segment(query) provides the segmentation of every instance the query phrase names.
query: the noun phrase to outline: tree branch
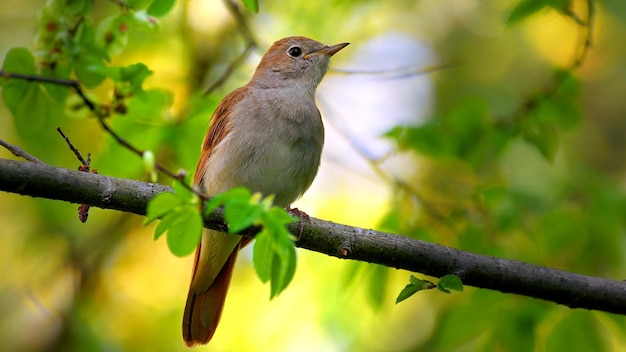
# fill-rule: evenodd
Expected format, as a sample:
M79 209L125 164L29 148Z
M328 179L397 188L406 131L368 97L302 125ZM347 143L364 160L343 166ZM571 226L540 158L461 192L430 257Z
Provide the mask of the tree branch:
M555 302L573 308L585 308L621 314L626 314L626 283L622 282L581 275L517 261L476 254L392 234L343 225L312 218L310 222L305 224L296 246L340 258L363 261L438 277L448 274L458 274L466 285L523 295ZM0 159L0 191L77 203L82 203L106 209L113 209L143 215L149 200L160 192L171 191L169 187L157 184L110 177L49 166L37 163ZM219 210L206 218L205 225L213 229L224 229L224 223ZM291 224L289 230L295 234L299 234L299 224ZM247 229L241 235L254 236L256 229Z

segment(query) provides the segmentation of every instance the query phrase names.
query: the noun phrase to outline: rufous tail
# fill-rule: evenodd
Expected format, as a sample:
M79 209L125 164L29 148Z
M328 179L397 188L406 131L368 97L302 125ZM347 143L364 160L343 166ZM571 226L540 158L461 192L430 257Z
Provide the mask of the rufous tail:
M232 275L234 265L239 248L239 244L231 254L215 279L205 292L194 293L190 291L188 295L184 312L182 329L184 342L188 347L192 347L197 344L205 344L209 342L214 334L220 319L224 304L226 295ZM196 261L194 266L199 264L198 258L200 250L198 249L196 253Z

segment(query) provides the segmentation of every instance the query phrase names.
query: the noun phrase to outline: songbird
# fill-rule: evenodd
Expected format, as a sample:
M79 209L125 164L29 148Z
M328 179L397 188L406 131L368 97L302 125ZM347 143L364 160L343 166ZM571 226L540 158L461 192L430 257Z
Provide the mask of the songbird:
M315 102L315 90L328 69L330 57L350 43L343 43L327 46L309 38L295 36L281 39L273 44L262 58L251 80L245 85L233 91L222 100L212 116L209 130L202 143L201 154L194 177L194 185L205 194L214 195L236 187L244 187L267 196L273 194L275 205L286 207L300 197L310 186L317 172L324 139L324 129L320 113ZM188 347L208 343L214 334L219 322L237 253L250 239L205 229L196 252L194 267L183 319L183 339Z

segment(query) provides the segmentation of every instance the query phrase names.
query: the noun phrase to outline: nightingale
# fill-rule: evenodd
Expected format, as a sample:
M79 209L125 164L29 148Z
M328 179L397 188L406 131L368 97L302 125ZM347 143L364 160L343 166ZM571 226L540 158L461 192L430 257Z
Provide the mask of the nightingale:
M251 80L245 85L231 92L220 103L212 116L209 130L202 143L201 154L194 177L194 185L203 193L213 195L242 186L266 196L273 194L275 206L287 207L304 193L311 184L317 172L324 139L324 129L319 111L315 102L315 90L327 71L331 56L349 44L344 43L328 46L308 38L295 36L284 38L274 43L262 58ZM183 338L187 346L209 343L218 325L238 251L251 240L246 238L205 229L196 251L193 271L182 324Z

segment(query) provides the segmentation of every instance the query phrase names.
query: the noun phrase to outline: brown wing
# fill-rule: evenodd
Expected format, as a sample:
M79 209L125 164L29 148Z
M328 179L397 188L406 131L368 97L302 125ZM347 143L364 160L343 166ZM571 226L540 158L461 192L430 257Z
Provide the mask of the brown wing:
M232 274L233 268L240 245L238 243L230 254L223 267L215 268L204 262L200 255L202 246L211 246L213 243L205 243L203 235L203 242L197 247L192 276L192 283L188 295L183 318L183 338L187 346L191 347L197 344L205 344L211 339L217 327ZM202 151L194 177L194 184L200 187L202 191L206 191L203 186L204 181L210 177L211 170L206 170L206 165L217 145L222 142L231 129L233 124L232 111L235 103L244 97L247 91L246 85L232 92L221 101L212 117L209 130L202 144ZM213 281L199 284L193 280L211 280L210 277L214 277ZM197 288L207 286L206 291L198 291L193 289L195 283ZM207 270L220 270L216 275L207 274Z
M247 86L243 86L235 90L226 96L219 104L212 116L209 130L202 143L201 154L194 176L194 185L202 185L203 181L207 176L206 164L211 156L214 149L226 136L232 127L233 122L231 113L235 104L247 94Z

